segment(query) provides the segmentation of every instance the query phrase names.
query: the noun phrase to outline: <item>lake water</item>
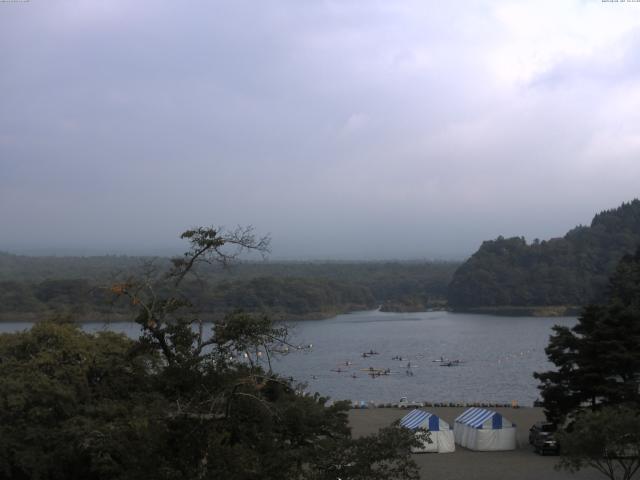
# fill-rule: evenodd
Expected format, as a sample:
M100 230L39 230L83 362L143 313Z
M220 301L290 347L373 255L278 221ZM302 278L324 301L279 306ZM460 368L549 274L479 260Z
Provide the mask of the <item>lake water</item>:
M307 390L327 395L332 398L381 402L397 402L403 395L412 400L436 402L491 402L508 403L515 400L521 405L531 405L538 396L537 382L532 376L533 371L543 371L551 368L544 353L553 324L570 326L576 323L576 318L505 317L437 312L403 314L370 311L347 314L320 321L289 322L289 327L295 344L314 345L307 351L296 352L276 358L273 370L307 384ZM106 328L123 332L133 337L137 336L140 327L132 323L86 324L82 327L89 332ZM29 327L23 323L0 323L0 331L14 331ZM442 358L462 360L459 366L445 367L433 361ZM391 371L390 375L372 377L368 372L370 368ZM372 350L379 353L363 359L362 353ZM399 356L403 360L392 360Z

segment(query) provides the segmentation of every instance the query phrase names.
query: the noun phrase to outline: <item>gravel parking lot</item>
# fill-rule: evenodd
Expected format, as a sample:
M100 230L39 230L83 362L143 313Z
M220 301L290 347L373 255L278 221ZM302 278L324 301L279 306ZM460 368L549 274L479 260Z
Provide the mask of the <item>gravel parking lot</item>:
M574 475L565 471L556 471L554 467L558 461L558 457L537 455L528 442L528 431L531 425L537 421L545 419L541 408L496 408L502 415L517 424L518 447L515 451L493 452L475 452L456 445L456 452L447 454L415 454L414 458L421 470L421 478L426 479L466 480L470 479L487 480L505 479L522 480L557 480L564 479L587 480L605 478L594 469L586 469ZM393 408L350 410L349 419L355 437L373 433L396 420L401 418L410 410ZM424 409L441 417L452 425L455 418L463 412L466 408L438 407Z

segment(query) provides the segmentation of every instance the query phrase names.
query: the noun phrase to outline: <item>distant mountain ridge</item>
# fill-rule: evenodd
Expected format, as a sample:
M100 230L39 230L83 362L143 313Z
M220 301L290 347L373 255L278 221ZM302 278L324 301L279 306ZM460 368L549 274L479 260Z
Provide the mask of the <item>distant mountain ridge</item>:
M633 254L640 244L640 200L635 199L614 209L604 211L596 215L589 226L579 226L569 231L564 237L541 241L535 240L529 245L523 237L502 238L484 242L476 253L457 269L448 288L447 297L449 305L455 309L472 309L480 307L520 307L564 305L569 306L578 306L601 300L605 293L608 278L624 254Z

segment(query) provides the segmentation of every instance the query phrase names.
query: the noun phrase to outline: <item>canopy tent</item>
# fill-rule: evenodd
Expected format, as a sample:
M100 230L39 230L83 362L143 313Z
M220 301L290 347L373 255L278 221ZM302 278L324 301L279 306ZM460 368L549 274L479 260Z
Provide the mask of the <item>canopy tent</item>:
M455 419L454 430L455 442L462 446L472 450L481 451L512 450L516 448L516 425L503 417L500 413L493 411L480 408L470 408Z
M415 409L410 412L400 420L400 425L415 432L416 436L421 441L421 447L412 447L412 453L424 453L428 452L447 453L455 451L454 435L448 423L437 416L433 414L419 409ZM431 432L427 438L426 432Z

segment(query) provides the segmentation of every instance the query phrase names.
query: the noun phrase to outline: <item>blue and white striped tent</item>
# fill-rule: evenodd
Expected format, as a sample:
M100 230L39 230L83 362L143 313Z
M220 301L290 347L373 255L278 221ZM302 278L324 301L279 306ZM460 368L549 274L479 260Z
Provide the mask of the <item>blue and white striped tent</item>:
M400 420L400 425L411 430L415 431L421 441L421 447L411 449L414 453L433 452L446 453L455 451L455 444L452 430L449 424L434 414L419 409L415 409L410 412ZM430 432L428 439L424 433L426 431Z
M516 448L516 425L503 417L500 413L486 409L474 407L467 410L455 419L454 432L455 442L464 447L474 450L484 451L503 450L512 450Z

